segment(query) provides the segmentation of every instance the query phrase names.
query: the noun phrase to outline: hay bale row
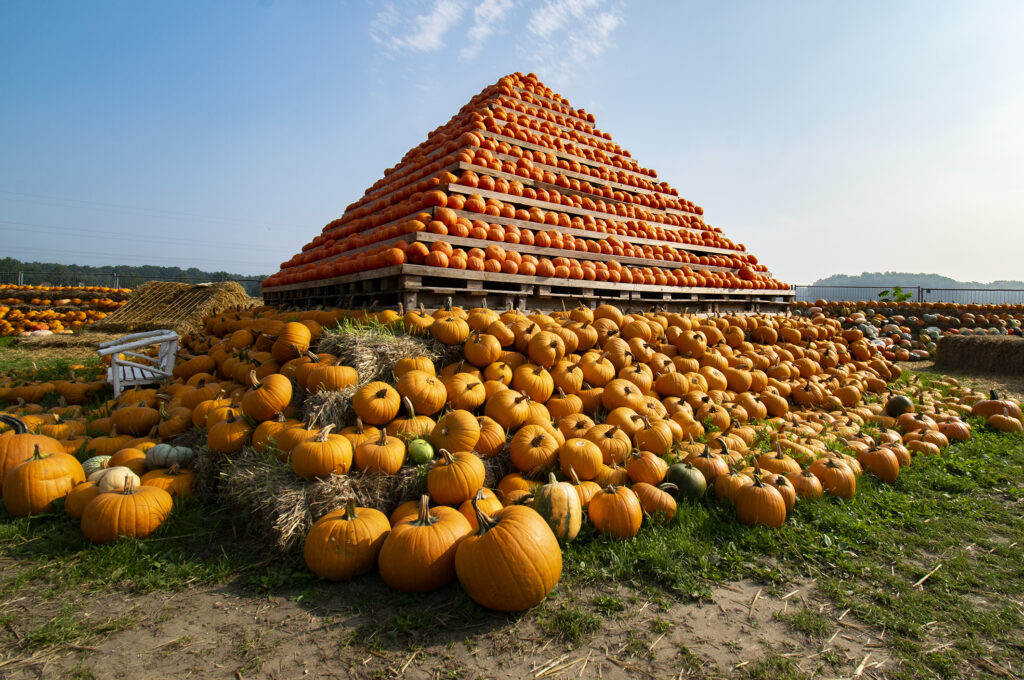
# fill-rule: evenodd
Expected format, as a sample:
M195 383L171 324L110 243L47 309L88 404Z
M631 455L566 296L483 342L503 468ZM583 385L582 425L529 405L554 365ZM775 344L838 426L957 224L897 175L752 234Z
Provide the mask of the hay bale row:
M980 371L1012 375L1024 375L1024 338L1013 336L978 336L950 335L939 338L935 363L936 367Z

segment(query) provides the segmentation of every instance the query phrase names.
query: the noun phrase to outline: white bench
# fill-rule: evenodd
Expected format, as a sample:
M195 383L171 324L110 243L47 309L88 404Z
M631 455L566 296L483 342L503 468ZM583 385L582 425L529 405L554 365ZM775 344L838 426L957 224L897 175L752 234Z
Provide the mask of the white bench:
M177 333L171 330L157 330L132 334L99 345L98 353L101 357L111 356L110 366L107 372L107 381L112 384L116 398L126 386L145 385L158 383L171 379L179 340ZM133 351L153 345L159 346L156 358ZM156 363L138 363L131 358Z

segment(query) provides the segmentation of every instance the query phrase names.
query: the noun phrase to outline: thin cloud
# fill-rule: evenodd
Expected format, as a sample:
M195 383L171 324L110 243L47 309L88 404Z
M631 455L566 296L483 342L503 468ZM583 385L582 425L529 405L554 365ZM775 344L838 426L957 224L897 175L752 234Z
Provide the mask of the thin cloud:
M596 7L600 4L601 0L549 0L546 4L535 11L528 22L527 27L530 32L543 39L548 39L563 28L572 19L582 19L587 11Z
M412 12L399 10L393 3L386 3L378 13L370 27L370 37L379 45L392 52L410 51L421 53L435 52L445 47L444 35L460 20L464 10L463 2L459 0L435 0L432 10L426 14L411 16Z
M460 51L460 60L471 61L479 54L488 38L495 33L496 25L500 24L515 4L512 0L484 0L473 10L474 23L467 33L469 44Z
M549 0L532 12L526 27L533 38L527 54L538 70L543 72L547 83L562 87L567 85L580 66L597 58L614 44L612 38L614 33L624 22L620 3L603 0Z

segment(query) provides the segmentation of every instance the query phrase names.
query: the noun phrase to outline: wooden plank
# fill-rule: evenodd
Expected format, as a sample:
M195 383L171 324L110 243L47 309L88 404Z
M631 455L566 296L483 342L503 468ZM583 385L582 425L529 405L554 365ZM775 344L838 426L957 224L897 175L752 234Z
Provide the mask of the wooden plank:
M624 168L620 168L581 156L524 141L498 133L482 130L472 131L479 136L490 138L500 142L503 141L518 147L551 154L567 160L574 160L583 165L600 169L604 169L616 173L622 172L650 182L653 178Z
M609 152L592 143L598 140L602 143L609 141L594 135L589 135L590 141L585 141L566 136L556 134L555 136L562 140L579 148L587 149L593 152L605 155L617 156L634 161L636 160L630 155L619 153ZM637 173L627 168L620 168L609 164L607 167L615 168L617 171L621 171L636 175L643 176L642 173ZM529 118L539 122L549 122L537 117L526 114L522 114L506 108L505 110L510 111L516 115L524 115ZM546 134L552 136L548 133L539 131L531 127L527 126L525 127L535 134ZM494 119L504 127L508 125L511 121L507 121L496 118ZM554 126L566 131L572 128L556 125Z
M665 209L650 207L610 198L600 195L527 178L518 175L471 163L460 162L455 165L458 170L471 170L481 175L485 174L496 178L500 177L510 181L517 181L526 186L557 191L562 194L602 200L608 203L619 204L643 209L659 215L667 214ZM534 162L535 167L553 172L557 174L576 175L587 180L592 179L585 175L540 163ZM621 190L639 194L638 187L631 187L612 182L599 181L590 183L626 188ZM514 162L515 157L506 154L494 153L499 159ZM683 228L673 225L663 225L672 228ZM510 196L510 202L514 202L516 197ZM674 211L678 214L690 215L680 211ZM617 215L607 214L617 218L622 217ZM551 203L551 205L563 205Z
M429 243L444 241L455 247L473 248L478 247L482 249L489 245L499 245L506 249L522 253L551 258L561 257L604 262L614 260L623 265L645 267L657 266L667 269L676 269L688 266L695 271L706 270L713 272L736 272L737 268L683 263L672 261L641 258L554 248L549 248L504 242L493 241L447 235L434 234L429 232L417 232L411 240Z
M735 251L707 246L690 245L637 237L624 236L522 221L498 216L487 216L461 210L452 212L471 221L487 217L486 222L507 225L513 224L523 228L545 231L552 230L597 241L613 236L625 242L643 245L668 245L674 249L687 252L731 255L741 251ZM696 271L704 269L714 272L736 272L736 268L635 258L623 256L618 257L566 249L544 248L501 242L503 247L521 252L550 257L569 257L599 260L615 259L622 264L633 264L637 266L658 266L666 268L678 268L689 266ZM403 240L409 243L417 241L430 242L441 240L447 241L458 247L485 247L496 242L422 232L397 236L343 252L324 259L320 263L330 263L344 256L375 250L383 246L392 246ZM400 223L421 212L433 213L433 208L417 212L388 224ZM764 272L770 277L771 272Z
M541 117L526 113L521 112L497 102L495 98L484 103L492 109L500 109L504 112L517 116L524 116L529 119L543 124L547 124L566 132L576 132L587 137L593 141L599 141L606 144L608 140L587 130L582 130L558 123L554 121L549 121ZM565 118L566 114L549 109L553 114ZM621 154L625 157L632 157ZM590 126L589 121L586 125ZM591 125L590 130L594 129ZM576 120L582 120L577 117Z
M548 211L561 212L578 215L588 215L597 218L620 223L624 220L636 219L640 221L648 221L641 218L630 218L611 213L607 213L535 199L514 196L499 192L480 189L458 184L442 185L450 193L458 193L467 195L478 194L484 198L496 198L504 203L542 208ZM667 230L684 231L703 234L703 230L654 222L650 222ZM553 185L549 185L556 189L561 193L561 189ZM638 206L642 209L647 209L642 206Z
M535 167L582 181L587 181L593 185L599 185L633 193L653 194L658 193L643 188L608 180L561 168L537 161L533 161ZM499 160L515 162L518 157L498 152L492 152ZM700 218L694 213L688 213L684 211L675 211L686 215L690 215ZM674 199L679 197L665 196ZM521 180L524 178L516 177Z
M539 230L544 231L554 230L559 232L598 240L613 236L625 242L647 245L668 245L677 249L693 252L729 255L746 254L746 251L738 251L715 247L690 244L685 244L646 238L584 230L567 227L530 222L497 216L489 216L462 210L455 210L456 215L472 220L487 218L484 221L505 225L515 224L521 228L527 228L535 231Z

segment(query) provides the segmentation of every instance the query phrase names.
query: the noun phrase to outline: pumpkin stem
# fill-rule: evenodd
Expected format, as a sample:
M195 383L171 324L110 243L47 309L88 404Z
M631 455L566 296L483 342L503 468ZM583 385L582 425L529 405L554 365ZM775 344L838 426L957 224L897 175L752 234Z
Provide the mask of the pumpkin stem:
M327 441L331 431L335 426L334 424L329 424L324 427L320 429L314 441L321 443Z
M447 450L442 448L439 451L444 461L444 465L452 465L456 462L452 454Z
M497 522L490 517L478 507L478 499L475 495L471 500L471 504L477 519L478 525L477 535L482 535L497 525Z
M173 463L165 472L166 475L175 476L180 474L180 467L178 463Z
M357 416L356 419L355 434L362 435L365 431L363 422L359 416Z
M387 432L385 428L381 428L380 432L380 436L377 442L377 446L386 446L387 442Z
M127 476L125 479L124 488L122 493L125 495L131 495L136 493L134 478L133 476Z
M406 408L408 412L408 419L410 420L414 419L416 415L411 399L406 395L402 400L403 404Z
M573 484L577 486L581 483L579 478L573 466L569 464L569 474Z
M10 426L15 435L28 433L28 428L19 418L6 414L0 414L0 421Z
M429 526L437 522L439 518L431 516L429 509L430 496L425 494L421 496L418 512L417 519L412 522L413 525L418 526Z
M348 497L346 500L346 504L344 510L343 519L350 521L356 519L357 515L356 510L355 501L354 497Z

